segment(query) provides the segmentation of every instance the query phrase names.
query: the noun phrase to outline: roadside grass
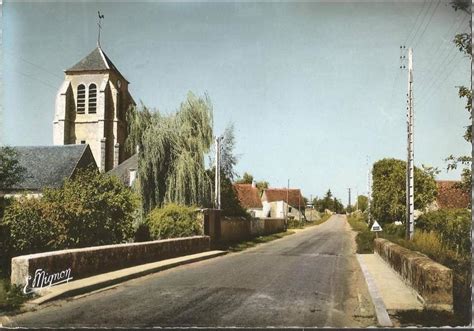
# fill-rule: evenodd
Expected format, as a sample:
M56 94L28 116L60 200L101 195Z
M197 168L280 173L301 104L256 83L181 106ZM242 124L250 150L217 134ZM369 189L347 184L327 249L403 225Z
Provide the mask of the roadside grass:
M289 220L288 225L288 229L302 229L313 226L319 225L323 223L329 219L332 215L330 214L325 214L327 213L323 214L319 220L314 221L300 222L296 220Z
M409 310L405 311L399 311L390 315L399 322L402 327L412 326L417 327L431 327L458 326L463 325L463 321L460 316L447 311L425 310L420 311L414 310Z
M373 232L371 232L367 225L366 220L363 214L352 214L347 217L349 223L353 230L357 232L356 240L357 248L357 254L372 254L374 251L374 242L375 236Z
M0 281L0 314L7 312L11 312L16 310L20 308L23 303L33 297L31 295L23 295L21 287L11 285L9 279L1 278Z
M226 250L230 252L238 252L255 246L262 243L266 243L296 233L293 231L285 231L287 232L282 232L269 235L256 237L250 240L241 242L221 242L214 245L215 249Z
M424 254L433 260L453 270L453 302L454 314L439 312L426 311L422 312L411 311L398 314L404 325L413 324L420 319L426 319L426 325L434 326L445 325L468 325L471 320L471 290L470 286L471 280L471 257L470 252L463 254L448 247L443 242L442 237L435 231L424 231L418 230L411 241L404 239L404 231L398 231L390 224L384 225L384 231L379 233L379 237L383 238L408 249ZM362 254L369 254L374 252L374 242L375 236L367 226L366 219L361 214L348 216L348 221L354 231L358 232L356 239L357 247L357 253ZM432 314L433 319L429 319Z

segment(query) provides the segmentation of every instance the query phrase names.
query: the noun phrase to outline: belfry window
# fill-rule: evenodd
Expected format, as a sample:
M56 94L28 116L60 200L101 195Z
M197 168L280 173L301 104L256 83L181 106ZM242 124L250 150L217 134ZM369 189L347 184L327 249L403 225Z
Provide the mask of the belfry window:
M85 112L85 95L86 91L85 90L85 86L82 84L78 86L77 91L77 113L82 114L86 113Z
M95 84L91 84L90 86L89 84L88 99L88 113L96 113L97 103L97 88Z

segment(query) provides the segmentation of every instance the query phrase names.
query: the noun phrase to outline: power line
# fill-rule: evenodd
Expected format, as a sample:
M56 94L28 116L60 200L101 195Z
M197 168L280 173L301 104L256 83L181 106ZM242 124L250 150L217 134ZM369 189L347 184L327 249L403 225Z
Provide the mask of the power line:
M53 76L62 80L64 78L60 76L51 72L51 71L43 67L25 59L18 55L11 52L7 50L3 50L8 53L9 53L16 58L37 68Z
M425 26L424 30L422 32L419 36L416 43L413 39L414 44L413 48L415 48L419 43L422 37L426 31L427 28L430 24L435 13L441 2L441 0L438 0L438 2L432 13L428 22Z
M429 6L428 6L426 11L423 15L423 17L421 21L420 20L420 25L417 27L415 32L413 35L412 40L408 39L405 44L410 44L415 40L418 33L420 29L423 25L425 21L425 17L426 18L428 13L431 9L432 3L434 2L430 1L429 2Z
M408 40L412 33L415 26L417 25L418 21L419 18L425 7L426 1L427 0L424 0L422 6L422 7L418 13L418 14L412 26L409 31L410 31L408 35L403 43L403 45L406 45Z
M13 70L13 72L15 72L24 76L38 81L39 82L40 82L46 86L50 87L51 88L55 91L59 90L58 89L58 87L55 87L48 83L42 80L37 78L37 77L30 75L24 73L19 71Z
M427 87L421 89L422 93L422 98L419 100L423 99L428 94L430 90L434 85L440 81L441 73L445 72L447 67L449 66L459 53L454 46L451 47L447 47L442 50L441 55L438 59L443 59L437 64L435 64L439 61L430 61L430 64L433 63L433 65L437 68L434 72L430 71L432 79ZM465 21L466 15L459 25L457 31L461 27L463 22ZM422 75L423 79L429 77L426 75ZM444 58L443 57L444 54L446 54ZM431 65L428 67L432 67Z

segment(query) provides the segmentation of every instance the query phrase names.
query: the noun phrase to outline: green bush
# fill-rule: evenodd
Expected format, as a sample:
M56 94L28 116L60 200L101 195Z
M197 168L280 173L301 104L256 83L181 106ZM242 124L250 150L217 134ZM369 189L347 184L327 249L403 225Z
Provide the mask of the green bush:
M0 279L0 313L3 312L12 311L19 308L25 301L32 298L33 294L25 295L22 291L22 287L20 286L11 285L10 281L7 279Z
M400 238L404 238L405 236L405 227L402 223L402 225L397 225L394 223L389 223L384 225L382 235L386 235L385 234L396 237Z
M2 226L9 234L11 239L8 250L13 254L25 254L60 249L120 243L129 240L133 237L133 213L137 206L137 200L133 192L114 177L90 169L80 171L71 179L66 180L61 188L44 190L42 199L24 198L13 200L10 206L6 208L2 222Z
M445 247L453 250L461 254L468 254L471 250L471 240L470 235L471 229L471 214L469 210L465 209L443 209L431 212L430 212L420 216L416 222L415 234L417 229L424 231L436 231L439 235L442 242Z
M354 213L348 217L348 221L354 231L358 232L356 237L357 251L358 254L362 254L373 253L374 249L374 244L375 234L369 230L371 229L367 225L367 215L364 213Z
M404 221L406 213L406 189L405 185L406 169L406 162L401 160L391 159L383 159L374 163L372 172L373 184L372 200L370 210L372 215L382 226L389 222L400 221ZM432 168L414 168L414 208L420 210L424 208L435 199L437 191L436 183L434 178L435 172Z
M198 235L202 234L202 228L201 223L197 216L197 208L174 204L169 204L161 208L156 208L149 213L147 220L149 226L152 239L161 239L183 237Z

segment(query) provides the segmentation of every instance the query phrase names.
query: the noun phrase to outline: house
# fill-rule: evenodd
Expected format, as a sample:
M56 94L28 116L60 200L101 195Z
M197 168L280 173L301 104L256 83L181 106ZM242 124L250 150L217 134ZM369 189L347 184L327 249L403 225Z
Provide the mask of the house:
M137 153L132 156L108 172L106 173L116 176L127 186L131 188L138 176L138 155Z
M456 186L460 183L459 181L445 180L436 181L438 193L433 209L461 208L468 208L470 201L470 195Z
M65 179L69 179L80 169L84 169L90 167L98 168L91 150L88 144L82 145L42 146L22 146L12 147L16 152L19 165L25 169L25 174L23 180L15 184L13 187L5 188L0 187L0 196L11 197L15 197L24 194L34 197L40 196L44 188L57 188L61 186Z
M131 156L125 148L125 142L128 135L126 113L130 106L134 106L135 102L128 90L129 83L99 45L77 63L66 70L64 80L59 89L56 96L55 113L53 124L53 137L54 145L83 144L89 144L97 165L104 172L112 169Z
M254 217L262 217L263 205L254 181L252 184L234 184L233 186L236 192L239 201L241 206L250 214Z
M305 219L304 213L305 207L305 202L300 190L301 189L285 189L269 188L264 191L261 198L263 206L263 217L282 218L286 217L298 220Z

